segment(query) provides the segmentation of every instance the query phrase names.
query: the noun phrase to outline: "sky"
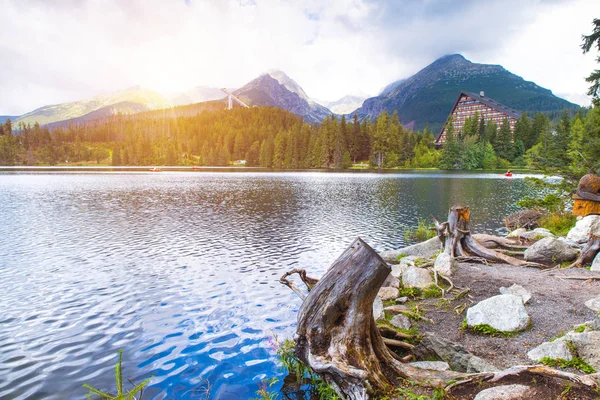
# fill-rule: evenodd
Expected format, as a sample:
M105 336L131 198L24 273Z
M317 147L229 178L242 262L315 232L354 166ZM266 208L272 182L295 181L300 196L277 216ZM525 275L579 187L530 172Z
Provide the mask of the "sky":
M311 99L335 100L349 94L373 96L389 83L410 76L445 54L460 53L473 62L500 64L510 71L578 104L588 105L586 76L598 66L595 52L583 55L580 48L581 35L591 33L593 18L600 18L600 0L289 0L0 0L0 115L19 115L45 105L83 99L137 85L164 93L183 92L200 85L232 88L239 87L270 69L281 69L302 86Z

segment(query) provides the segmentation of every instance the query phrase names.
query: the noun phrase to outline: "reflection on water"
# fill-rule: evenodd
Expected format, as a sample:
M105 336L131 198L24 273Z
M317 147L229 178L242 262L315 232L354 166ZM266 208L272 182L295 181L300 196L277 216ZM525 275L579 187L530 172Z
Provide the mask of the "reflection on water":
M204 378L212 384L212 399L246 399L253 396L261 379L281 374L269 338L292 336L299 299L276 281L283 272L294 267L305 268L317 277L357 235L379 250L403 246L403 229L432 214L442 220L453 203L470 204L476 229L491 231L501 227L500 218L515 209L513 204L527 189L521 179L482 174L407 173L393 174L355 173L290 173L164 172L160 174L99 172L93 173L0 173L0 339L0 399L84 398L83 382L111 390L118 349L124 349L125 375L136 381L154 375L147 399L198 399Z

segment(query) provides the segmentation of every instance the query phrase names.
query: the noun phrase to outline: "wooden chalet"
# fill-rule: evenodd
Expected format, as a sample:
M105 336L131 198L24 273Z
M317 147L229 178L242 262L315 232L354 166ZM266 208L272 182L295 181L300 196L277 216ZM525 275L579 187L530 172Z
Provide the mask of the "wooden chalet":
M512 133L517 120L521 117L520 113L486 96L482 90L479 94L468 92L461 92L458 97L454 105L446 123L436 138L436 144L443 144L446 140L446 124L452 117L455 134L461 133L466 119L470 117L472 118L476 112L479 114L479 119L483 118L486 122L494 121L499 127L506 117L509 122Z

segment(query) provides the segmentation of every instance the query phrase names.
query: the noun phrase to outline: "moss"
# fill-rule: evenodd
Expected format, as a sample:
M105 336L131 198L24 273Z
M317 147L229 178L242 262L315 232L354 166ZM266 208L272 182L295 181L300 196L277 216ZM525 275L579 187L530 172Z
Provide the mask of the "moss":
M402 253L400 254L396 257L397 262L398 261L399 261L403 258L407 256L406 254Z
M415 266L419 267L423 265L428 264L430 261L424 258L418 258L414 260L414 262Z
M519 331L509 332L500 331L487 324L480 324L472 326L468 325L465 318L461 325L461 329L463 332L467 330L477 334L489 336L494 337L501 337L508 338L513 337L517 335L522 332L532 328L532 322L524 329Z
M399 291L399 296L402 297L417 298L421 297L422 293L422 290L418 288L412 288L414 287L409 288L401 287Z
M585 331L586 327L586 325L581 325L577 327L574 330L574 332L579 333L581 333Z
M540 360L540 363L553 367L568 368L573 368L588 374L595 373L596 371L592 366L587 363L582 359L578 357L574 357L570 360L560 359L561 358L555 359L549 357L545 357Z

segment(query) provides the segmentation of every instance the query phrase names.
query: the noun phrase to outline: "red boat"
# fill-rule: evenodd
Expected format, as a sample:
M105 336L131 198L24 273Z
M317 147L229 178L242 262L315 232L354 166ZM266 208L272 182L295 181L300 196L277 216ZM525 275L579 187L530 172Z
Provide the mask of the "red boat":
M504 175L507 177L511 177L513 176L512 172L508 171L510 172L505 173Z

